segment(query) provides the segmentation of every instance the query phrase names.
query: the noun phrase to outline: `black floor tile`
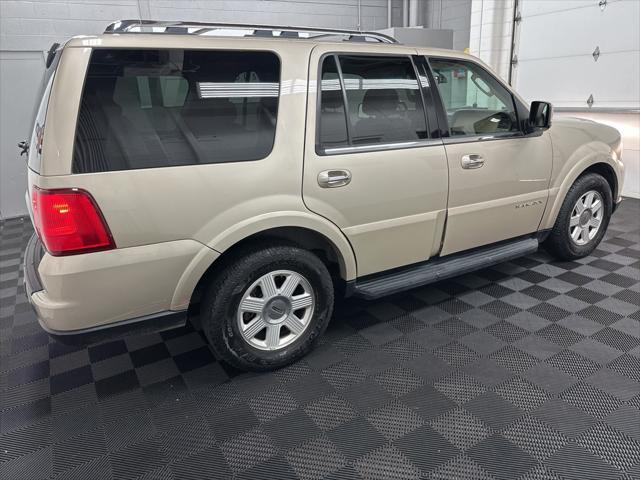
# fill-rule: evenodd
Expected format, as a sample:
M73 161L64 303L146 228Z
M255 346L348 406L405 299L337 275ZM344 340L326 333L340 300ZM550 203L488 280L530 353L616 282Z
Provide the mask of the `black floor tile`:
M467 451L467 455L475 461L498 480L510 480L522 477L536 465L536 460L523 450L499 435L493 435L478 443Z
M640 411L640 334L636 333L640 318L640 268L639 221L640 201L627 200L613 218L605 241L589 258L574 262L555 262L544 251L466 276L372 302L352 299L342 302L318 348L296 365L272 374L244 374L217 360L193 325L152 336L113 341L88 347L63 345L42 332L24 296L18 260L32 230L28 221L2 222L0 302L12 309L0 318L3 346L0 374L0 467L7 478L139 478L168 480L209 478L338 479L390 478L533 479L640 478L638 415ZM605 274L596 280L589 277L590 268Z

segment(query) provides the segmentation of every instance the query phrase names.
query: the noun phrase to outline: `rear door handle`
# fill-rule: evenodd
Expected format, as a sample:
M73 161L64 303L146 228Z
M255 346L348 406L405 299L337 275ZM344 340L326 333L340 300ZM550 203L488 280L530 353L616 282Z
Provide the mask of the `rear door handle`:
M462 156L461 160L461 164L463 169L474 169L482 167L484 164L484 160L482 156L478 154L470 154Z
M317 180L320 187L325 188L334 188L344 186L350 183L351 179L351 172L347 170L326 170L319 173Z

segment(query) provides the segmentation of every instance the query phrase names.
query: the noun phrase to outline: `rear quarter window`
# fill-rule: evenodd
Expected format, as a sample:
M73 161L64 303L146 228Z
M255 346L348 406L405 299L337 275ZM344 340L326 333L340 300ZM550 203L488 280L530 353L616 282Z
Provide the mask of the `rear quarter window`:
M152 168L158 167L258 160L267 157L272 149L275 136L280 80L280 59L272 52L163 49L153 50L97 49L92 52L79 111L74 148L73 172L80 173Z

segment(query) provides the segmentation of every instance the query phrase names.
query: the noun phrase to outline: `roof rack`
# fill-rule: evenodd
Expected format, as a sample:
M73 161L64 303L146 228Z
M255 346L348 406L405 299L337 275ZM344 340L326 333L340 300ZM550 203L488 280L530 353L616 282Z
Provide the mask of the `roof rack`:
M120 20L107 26L104 33L108 34L123 33L162 33L175 34L210 35L217 30L248 30L253 32L242 36L255 36L262 37L310 39L331 36L345 36L350 41L359 41L363 42L372 39L382 43L398 43L396 39L390 36L376 32L308 27L280 26L248 24L215 23L197 22L138 20Z

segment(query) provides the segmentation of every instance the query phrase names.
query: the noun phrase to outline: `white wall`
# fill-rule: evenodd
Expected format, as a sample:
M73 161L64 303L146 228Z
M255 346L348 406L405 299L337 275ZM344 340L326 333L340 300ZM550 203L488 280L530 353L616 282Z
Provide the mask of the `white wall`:
M44 52L55 42L60 42L74 35L102 33L107 24L119 19L144 18L148 19L280 24L356 29L359 22L362 29L373 30L387 27L387 0L360 0L361 9L356 0L115 0L0 0L0 219L25 214L24 193L26 182L26 168L15 144L29 136L33 106L44 67ZM398 2L394 2L394 17L397 17Z
M17 145L18 141L26 139L31 128L30 124L34 106L35 93L39 87L43 70L44 57L42 52L20 51L0 51L0 218L6 216L14 216L24 213L26 208L24 200L26 172L26 156L20 157Z
M481 59L493 68L495 72L506 81L509 77L510 58L512 39L512 35L514 0L472 0L470 18L470 28L469 53Z
M436 29L448 29L453 30L453 49L462 51L469 47L471 11L472 0L428 0L425 4L425 19L424 26Z
M518 43L518 64L514 71L517 88L524 96L534 96L542 94L557 107L588 108L587 101L591 94L594 98L593 108L640 108L640 2L636 0L609 0L605 9L601 11L596 0L558 0L551 2L535 0L521 0L521 21ZM597 46L601 54L596 62L592 55Z
M514 71L515 89L528 100L544 100L552 102L558 115L583 117L609 124L620 130L623 136L623 158L626 170L623 195L640 197L640 0L609 0L603 11L595 0L558 0L554 1L520 0L522 19L517 36L518 63ZM601 50L597 62L592 55L597 46ZM586 102L592 94L594 102L590 108Z

